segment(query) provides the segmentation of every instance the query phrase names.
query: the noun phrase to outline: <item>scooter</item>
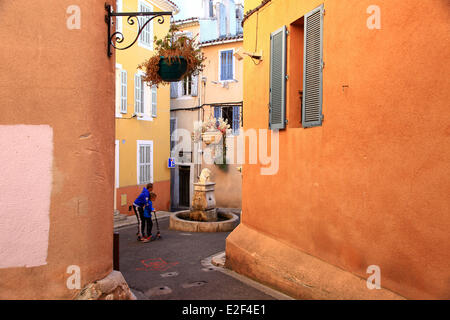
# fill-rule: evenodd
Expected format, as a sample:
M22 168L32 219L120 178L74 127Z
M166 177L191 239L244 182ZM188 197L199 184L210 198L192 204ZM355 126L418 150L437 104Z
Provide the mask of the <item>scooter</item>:
M157 233L154 238L151 239L153 240L161 239L161 236L158 222L157 218L156 211L154 211L155 219L157 227Z

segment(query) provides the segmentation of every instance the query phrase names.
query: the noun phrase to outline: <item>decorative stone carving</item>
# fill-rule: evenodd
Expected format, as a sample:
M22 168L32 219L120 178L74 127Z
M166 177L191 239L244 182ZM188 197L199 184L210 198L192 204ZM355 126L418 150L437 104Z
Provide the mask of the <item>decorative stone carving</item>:
M211 172L208 168L204 168L201 173L199 179L199 184L204 184L210 181Z

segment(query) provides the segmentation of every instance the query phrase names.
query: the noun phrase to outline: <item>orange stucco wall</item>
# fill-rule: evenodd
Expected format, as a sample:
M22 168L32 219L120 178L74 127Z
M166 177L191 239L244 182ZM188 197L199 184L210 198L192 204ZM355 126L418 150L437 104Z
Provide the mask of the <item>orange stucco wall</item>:
M45 125L52 129L52 167L48 174L51 178L50 205L47 215L49 219L47 263L34 267L23 267L0 268L0 299L69 299L76 296L80 290L67 288L66 282L72 274L67 273L67 268L72 265L80 266L81 288L87 284L105 277L112 271L114 160L114 81L115 58L107 58L106 49L107 37L105 19L105 1L78 0L75 4L80 8L81 18L80 29L68 30L67 25L67 8L75 3L67 0L34 0L1 1L2 25L0 31L3 47L0 53L0 82L1 110L0 125ZM38 181L18 176L23 187L20 197L5 201L14 201L23 208L22 215L30 214L34 208L29 206L29 202L21 202L20 198L27 199L27 190L43 188ZM12 250L18 241L12 238L8 245L0 250L10 249L12 255L23 255L24 252ZM18 242L30 236L25 233ZM28 245L34 247L32 238Z
M300 65L291 60L303 58L292 53L294 30L288 37L287 117L289 121L287 129L280 132L280 171L274 176L260 176L260 165L244 165L242 225L294 248L367 280L366 268L370 265L380 265L382 286L407 298L450 298L448 285L450 278L450 216L449 178L450 135L448 102L450 98L449 61L450 7L448 1L380 0L375 2L381 8L381 30L369 30L365 24L370 15L365 11L374 1L362 0L346 1L344 6L340 0L273 1L258 12L259 26L256 30L256 13L246 21L244 47L253 50L257 35L259 47L264 53L264 61L257 67L247 58L244 67L244 128L267 128L268 117L270 50L270 33L285 25L291 30L293 23L324 2L324 33L323 110L325 118L323 126L309 129L300 128L299 99L292 90L301 90ZM237 229L228 241L234 247L243 246ZM246 12L261 2L246 1ZM227 259L238 251L227 248Z

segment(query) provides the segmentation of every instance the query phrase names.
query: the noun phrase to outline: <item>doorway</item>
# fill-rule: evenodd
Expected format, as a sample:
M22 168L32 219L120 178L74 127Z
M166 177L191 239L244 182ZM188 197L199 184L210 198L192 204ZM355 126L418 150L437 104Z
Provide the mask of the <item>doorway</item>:
M179 206L182 207L190 207L190 166L180 166L179 169Z

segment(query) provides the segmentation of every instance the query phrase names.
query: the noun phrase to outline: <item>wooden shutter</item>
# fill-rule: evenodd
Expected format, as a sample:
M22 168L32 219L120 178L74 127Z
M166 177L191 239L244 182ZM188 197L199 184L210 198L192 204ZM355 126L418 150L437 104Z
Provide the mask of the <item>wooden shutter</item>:
M323 121L322 108L323 64L323 5L305 15L304 64L304 78L303 95L302 118L302 124L304 128L317 126L321 126Z
M269 123L269 128L273 130L285 129L286 115L286 30L286 26L285 26L271 34L270 80L270 100Z
M220 57L220 80L224 80L226 79L225 76L225 59L226 55L225 52L221 52Z
M232 49L227 51L222 51L220 54L220 80L222 81L229 80L233 80L233 53Z
M227 51L227 80L233 80L233 51L231 50L232 51Z

